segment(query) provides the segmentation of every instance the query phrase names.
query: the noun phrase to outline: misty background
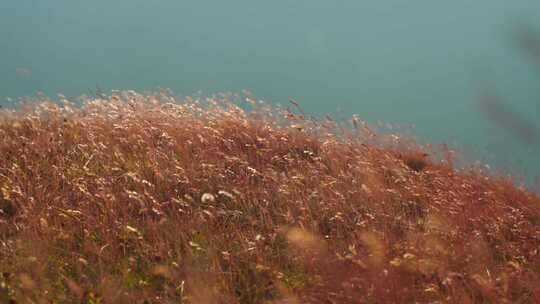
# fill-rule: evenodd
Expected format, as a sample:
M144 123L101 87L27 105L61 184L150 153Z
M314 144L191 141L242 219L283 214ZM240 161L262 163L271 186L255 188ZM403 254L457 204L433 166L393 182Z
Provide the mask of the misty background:
M207 94L248 90L269 103L286 104L290 96L298 101L306 112L319 116L329 114L338 119L349 119L353 113L371 124L390 123L415 134L420 142L435 144L445 143L461 151L467 160L489 164L494 169L532 177L540 173L540 158L537 151L521 142L512 131L499 127L483 113L477 102L483 89L488 88L520 116L539 127L540 76L528 55L518 47L513 36L515 28L524 24L540 28L540 0L417 1L389 0L284 1L124 0L109 1L35 0L6 1L0 2L0 104L11 105L9 100L42 92L54 98L58 92L72 97L91 91L117 89L154 90L160 87L172 89L177 95Z

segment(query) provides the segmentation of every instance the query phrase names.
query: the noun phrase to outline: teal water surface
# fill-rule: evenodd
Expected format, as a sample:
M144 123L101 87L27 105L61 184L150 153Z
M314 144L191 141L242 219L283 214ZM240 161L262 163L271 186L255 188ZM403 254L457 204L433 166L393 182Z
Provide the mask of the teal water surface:
M455 0L427 1L377 0L295 1L291 0L257 1L151 0L79 1L8 0L0 2L0 103L8 103L6 97L16 98L41 91L52 97L59 93L73 96L86 93L99 87L104 90L115 89L150 90L166 86L182 96L201 91L205 94L227 91L237 92L247 89L268 102L285 104L290 96L300 102L306 111L320 116L330 114L339 119L349 118L354 113L370 123L384 122L405 126L414 125L414 132L423 143L446 143L463 151L469 160L479 160L512 173L525 173L530 177L540 173L540 158L535 150L527 147L511 132L488 120L476 104L480 89L486 86L493 89L518 113L538 126L540 95L540 74L536 74L531 58L516 46L512 34L515 27L524 23L540 28L540 1L534 0Z

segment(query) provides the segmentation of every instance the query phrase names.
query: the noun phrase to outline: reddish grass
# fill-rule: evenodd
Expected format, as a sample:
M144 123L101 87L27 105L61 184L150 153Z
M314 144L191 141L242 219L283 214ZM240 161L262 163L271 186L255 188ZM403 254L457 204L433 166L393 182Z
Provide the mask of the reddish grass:
M356 130L341 130L329 121L317 122L277 109L262 108L248 113L226 100L176 100L163 92L149 96L124 91L104 100L89 100L80 108L66 102L62 107L45 101L14 111L2 110L0 122L0 303L27 303L78 302L91 303L447 303L540 303L540 198L516 188L510 181L485 176L474 170L458 172L447 162L431 160L420 148L399 149L371 144L377 136L354 120Z

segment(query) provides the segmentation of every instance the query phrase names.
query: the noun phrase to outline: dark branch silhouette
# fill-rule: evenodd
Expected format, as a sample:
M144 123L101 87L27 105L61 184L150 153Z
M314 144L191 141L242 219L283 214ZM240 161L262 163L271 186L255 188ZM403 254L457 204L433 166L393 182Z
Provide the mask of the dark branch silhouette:
M520 26L517 31L515 35L518 46L528 53L531 57L538 69L540 69L540 31L537 30L530 27L524 26Z
M478 103L482 112L486 115L489 120L501 127L509 131L530 148L540 152L540 130L532 123L528 121L511 108L500 101L499 97L495 94L488 92L482 95Z
M540 151L540 128L520 115L510 107L504 104L498 95L491 90L486 90L481 96L478 104L483 114L493 123L509 131L522 141L526 146L536 151ZM528 26L519 26L515 32L515 38L519 47L526 51L540 71L540 32Z

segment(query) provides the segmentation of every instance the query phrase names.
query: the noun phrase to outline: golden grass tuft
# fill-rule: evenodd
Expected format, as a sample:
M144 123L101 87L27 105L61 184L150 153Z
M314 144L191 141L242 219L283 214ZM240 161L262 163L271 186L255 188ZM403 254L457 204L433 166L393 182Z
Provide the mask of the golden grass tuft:
M111 303L459 303L540 303L540 198L515 187L509 180L486 176L474 170L456 171L449 162L428 159L422 149L412 146L399 149L376 144L377 136L355 118L352 131L330 120L318 121L284 110L259 105L248 98L252 111L245 111L227 96L180 100L164 92L146 95L130 92L116 92L104 99L83 98L82 106L63 100L60 106L43 98L14 110L1 109L0 120L0 303L47 303L56 302Z

